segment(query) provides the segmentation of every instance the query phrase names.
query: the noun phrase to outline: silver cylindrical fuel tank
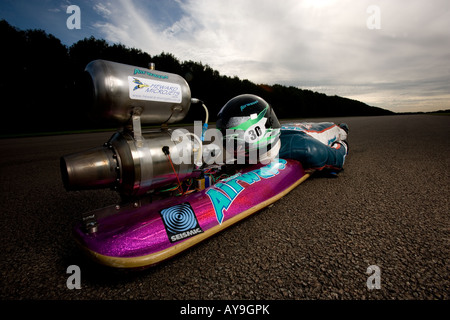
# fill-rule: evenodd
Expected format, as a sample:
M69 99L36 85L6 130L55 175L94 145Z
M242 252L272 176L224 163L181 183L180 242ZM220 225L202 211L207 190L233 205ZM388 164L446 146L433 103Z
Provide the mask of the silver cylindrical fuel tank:
M94 60L85 67L84 88L89 88L88 99L93 117L119 124L124 124L129 122L133 114L139 114L142 124L152 124L173 123L183 120L189 110L191 101L191 91L185 79L178 75L109 61L103 60Z

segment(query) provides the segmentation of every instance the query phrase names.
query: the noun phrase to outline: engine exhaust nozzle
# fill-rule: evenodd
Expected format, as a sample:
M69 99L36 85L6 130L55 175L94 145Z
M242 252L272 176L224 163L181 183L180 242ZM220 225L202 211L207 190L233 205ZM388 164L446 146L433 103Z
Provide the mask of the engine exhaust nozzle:
M116 158L112 150L107 147L99 147L85 151L68 155L61 158L60 161L61 173L64 186L67 190L77 190L103 188L113 187L118 179L118 166Z

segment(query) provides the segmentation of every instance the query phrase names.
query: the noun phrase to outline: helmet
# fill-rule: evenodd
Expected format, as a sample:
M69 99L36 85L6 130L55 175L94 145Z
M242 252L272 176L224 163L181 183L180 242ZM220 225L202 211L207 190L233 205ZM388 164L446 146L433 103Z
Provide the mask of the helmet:
M278 155L280 144L279 139L281 126L270 104L260 97L252 94L244 94L235 97L228 101L219 112L217 118L216 127L222 132L224 139L224 146L228 153L237 157L238 162L244 160L242 163L256 163L258 159L261 162L268 160Z

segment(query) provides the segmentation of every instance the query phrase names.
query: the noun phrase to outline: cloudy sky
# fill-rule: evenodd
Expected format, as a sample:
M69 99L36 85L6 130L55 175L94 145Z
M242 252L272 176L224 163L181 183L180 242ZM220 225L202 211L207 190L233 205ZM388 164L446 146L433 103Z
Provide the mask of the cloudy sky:
M0 18L21 29L39 28L58 37L67 47L79 40L90 36L140 49L152 55L168 52L173 54L182 61L191 60L208 64L222 74L247 79L255 83L273 84L277 83L350 98L397 112L408 111L429 111L450 108L450 0L215 0L108 0L73 0L0 0ZM80 29L68 29L66 22L72 15L66 10L71 4L80 7Z

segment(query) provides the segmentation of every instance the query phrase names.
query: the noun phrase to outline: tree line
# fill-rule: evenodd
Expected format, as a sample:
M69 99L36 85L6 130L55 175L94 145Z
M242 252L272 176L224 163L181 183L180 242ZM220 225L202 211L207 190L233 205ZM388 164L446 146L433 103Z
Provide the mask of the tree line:
M1 70L0 87L3 125L0 130L1 134L58 131L86 129L94 129L99 126L89 118L88 111L84 109L77 90L77 82L89 62L96 59L103 59L133 65L138 67L147 68L151 62L155 63L157 70L173 73L183 76L189 84L193 96L204 101L210 112L210 121L215 121L218 111L228 100L237 95L247 93L259 95L273 106L279 118L294 118L317 117L382 115L393 113L378 107L373 107L358 101L297 88L292 86L257 84L245 79L223 75L206 64L193 61L181 61L172 54L163 52L159 55L151 56L139 49L127 47L121 44L109 44L105 40L92 37L81 40L68 47L64 45L54 36L38 29L20 30L12 26L6 20L0 20L0 34L4 44L0 61ZM192 106L185 120L189 121L202 119L201 110Z

